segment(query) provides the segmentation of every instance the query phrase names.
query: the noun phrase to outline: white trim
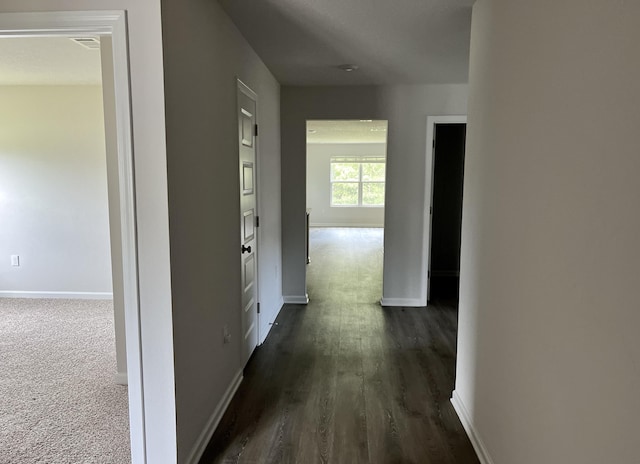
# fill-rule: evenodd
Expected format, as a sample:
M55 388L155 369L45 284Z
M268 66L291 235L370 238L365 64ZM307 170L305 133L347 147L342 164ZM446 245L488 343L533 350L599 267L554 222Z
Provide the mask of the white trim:
M56 292L34 291L0 291L0 298L22 298L45 299L77 299L100 300L109 300L113 298L113 294L109 292Z
M0 13L0 37L39 37L46 36L53 37L57 36L64 37L81 33L104 35L112 35L119 26L120 21L124 22L125 11L82 11L32 12Z
M154 444L147 443L144 412L143 374L138 280L135 194L131 127L132 126L127 28L125 11L76 11L0 13L0 37L75 36L79 34L108 35L112 37L118 162L118 177L121 223L127 357L131 458L133 464L144 464L147 460L146 447Z
M425 162L425 193L424 191L423 231L421 279L422 285L420 291L420 300L424 303L421 305L425 307L430 296L430 283L428 277L428 273L430 269L431 227L431 217L430 210L432 206L433 198L433 179L434 171L433 142L435 134L435 125L440 124L455 123L466 124L467 120L467 115L455 115L451 116L427 116L427 123L426 151Z
M146 434L142 350L138 279L138 261L133 152L131 128L132 128L130 99L127 34L124 12L122 12L121 21L112 36L112 45L114 64L114 82L116 110L116 120L120 205L121 237L123 264L123 283L125 310L125 324L127 355L127 369L132 458L132 463L147 463L147 446L151 447L155 444L148 442Z
M381 306L386 307L423 307L427 305L421 301L423 300L417 298L385 298L383 297L380 301Z
M285 295L283 296L283 300L285 304L301 304L305 305L309 303L309 299L308 294L303 295L305 296L289 295Z
M477 454L481 464L493 464L494 462L491 458L486 447L480 438L474 426L467 409L462 400L454 389L451 400L451 402Z
M310 223L310 228L384 228L384 224L376 224L354 223Z
M262 180L264 175L263 166L260 157L260 133L255 138L256 183L255 185L256 203L256 215L258 219L262 216ZM257 289L256 291L258 302L263 303L263 298L261 293L262 287L260 284L260 278L262 274L260 270L260 250L262 250L264 235L262 232L262 226L255 227L257 249L256 264L256 281ZM261 312L258 313L256 318L258 332L257 345L261 345L263 343L271 329L271 325L263 325L263 321L266 317L264 308L261 307ZM256 118L255 123L260 126L259 116L260 116L258 96L254 91L255 96L256 110ZM235 77L239 82L246 86L243 81ZM279 301L280 309L284 302Z
M127 373L125 373L119 372L114 375L114 380L117 385L124 385L124 386L128 385L128 380Z
M203 430L196 441L186 461L187 464L197 464L199 461L229 405L240 385L243 379L243 371L239 370L212 414Z

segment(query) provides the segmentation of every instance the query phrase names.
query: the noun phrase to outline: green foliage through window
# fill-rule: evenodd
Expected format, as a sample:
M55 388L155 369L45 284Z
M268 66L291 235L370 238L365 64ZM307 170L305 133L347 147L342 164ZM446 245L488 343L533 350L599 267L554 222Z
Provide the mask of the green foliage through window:
M371 206L384 205L384 183L377 182L379 183L362 183L362 204L366 206Z
M360 180L360 176L359 172L360 168L360 163L332 163L332 180L335 181L356 181L356 182Z
M359 183L346 183L340 182L332 184L332 193L333 205L340 206L358 206L359 188Z
M331 162L331 206L384 206L385 174L385 157L332 157Z

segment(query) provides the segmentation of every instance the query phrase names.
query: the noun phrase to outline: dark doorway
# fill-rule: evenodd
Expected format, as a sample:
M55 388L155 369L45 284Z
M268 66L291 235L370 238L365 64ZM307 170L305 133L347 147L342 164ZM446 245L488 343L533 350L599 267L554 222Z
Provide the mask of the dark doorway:
M434 130L434 164L430 264L430 300L453 299L458 300L459 286L461 230L463 183L466 129L466 123L447 123L445 124L436 124Z

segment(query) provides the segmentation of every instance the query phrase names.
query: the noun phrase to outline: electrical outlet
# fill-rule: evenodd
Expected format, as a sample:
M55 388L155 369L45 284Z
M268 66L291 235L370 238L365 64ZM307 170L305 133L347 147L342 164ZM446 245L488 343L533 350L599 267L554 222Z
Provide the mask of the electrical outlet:
M11 265L14 266L20 266L20 260L19 255L11 255Z
M228 325L225 324L223 328L223 343L225 344L230 343L231 339L231 333Z

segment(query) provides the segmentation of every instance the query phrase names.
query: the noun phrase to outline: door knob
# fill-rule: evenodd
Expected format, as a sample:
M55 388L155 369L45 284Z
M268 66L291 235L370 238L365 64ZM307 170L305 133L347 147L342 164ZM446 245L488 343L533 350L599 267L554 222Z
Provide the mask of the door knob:
M251 250L251 246L248 246L242 245L242 253L251 253L252 249Z

